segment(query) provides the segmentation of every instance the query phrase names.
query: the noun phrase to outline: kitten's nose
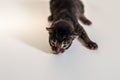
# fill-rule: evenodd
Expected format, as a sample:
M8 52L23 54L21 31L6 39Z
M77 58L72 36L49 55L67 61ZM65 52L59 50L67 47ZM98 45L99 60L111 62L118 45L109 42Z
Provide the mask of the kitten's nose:
M57 48L56 51L56 53L60 53L60 48Z

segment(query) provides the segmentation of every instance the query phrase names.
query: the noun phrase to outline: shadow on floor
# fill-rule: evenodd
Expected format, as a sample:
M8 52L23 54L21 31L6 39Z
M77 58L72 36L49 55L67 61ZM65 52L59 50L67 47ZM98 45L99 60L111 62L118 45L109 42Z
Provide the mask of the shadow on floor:
M46 53L50 53L51 51L50 44L49 46L48 39L48 34L46 30L45 31L45 27L37 26L39 27L33 27L34 29L27 28L29 29L27 30L23 33L21 35L17 36L17 40L18 39L24 43L31 46L41 50L42 51Z
M23 7L24 7L25 10L22 10L20 15L23 15L17 18L19 18L22 20L17 19L20 20L16 22L18 22L18 24L13 23L15 24L12 25L16 24L15 25L15 27L19 26L21 26L16 29L18 30L13 30L12 34L16 36L16 38L26 44L41 50L42 51L46 53L51 53L51 49L49 44L48 41L48 33L46 29L46 27L48 27L50 25L47 20L48 15L49 17L48 3L42 2L44 3L38 3L30 4L32 3L27 4L29 3L23 4L19 4ZM40 7L42 6L45 8ZM24 15L26 16L23 16Z

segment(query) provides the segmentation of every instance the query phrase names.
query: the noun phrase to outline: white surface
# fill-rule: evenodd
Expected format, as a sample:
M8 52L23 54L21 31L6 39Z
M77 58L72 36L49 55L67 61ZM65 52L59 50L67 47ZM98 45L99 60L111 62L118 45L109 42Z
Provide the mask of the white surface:
M31 2L28 0L24 1L19 1L15 0L17 1L1 1L0 4L0 80L120 80L120 35L119 37L120 31L120 14L119 5L120 1L118 0L84 0L83 2L85 3L86 9L86 14L88 18L92 20L93 24L91 27L84 26L84 27L88 33L92 40L96 41L99 45L99 49L95 51L92 51L85 48L79 41L75 40L71 48L61 55L55 55L49 54L51 51L50 47L48 43L48 34L44 27L49 27L49 23L47 22L47 18L50 13L49 12L49 6L48 2L37 0L36 0L37 2L30 0Z

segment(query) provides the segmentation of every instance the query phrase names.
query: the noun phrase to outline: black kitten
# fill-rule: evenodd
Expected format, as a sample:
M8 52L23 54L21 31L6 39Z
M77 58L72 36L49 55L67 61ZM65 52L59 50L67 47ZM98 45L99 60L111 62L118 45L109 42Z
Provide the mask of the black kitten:
M55 52L53 53L62 53L71 46L73 40L78 36L85 42L86 46L90 49L96 49L98 48L97 44L90 40L87 34L81 25L79 24L78 19L82 21L83 23L87 25L91 25L92 24L90 20L87 19L84 15L84 7L83 3L79 0L51 0L50 3L51 16L49 16L48 20L53 22L50 28L47 28L47 29L49 32L49 42L51 46L53 51Z

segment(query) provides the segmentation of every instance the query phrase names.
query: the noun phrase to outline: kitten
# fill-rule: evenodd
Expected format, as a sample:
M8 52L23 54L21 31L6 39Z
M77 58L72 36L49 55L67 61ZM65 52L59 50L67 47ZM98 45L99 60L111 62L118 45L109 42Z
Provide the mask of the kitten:
M48 30L49 34L49 43L51 47L54 52L54 53L59 54L57 53L62 53L71 46L72 42L77 36L83 40L88 48L93 50L98 48L98 46L95 42L91 41L86 32L80 24L79 25L78 19L83 23L86 25L90 25L93 23L85 17L84 12L84 7L83 3L79 0L51 0L50 3L50 8L51 14L48 18L48 20L52 22L52 26L51 24L50 28L45 28Z

